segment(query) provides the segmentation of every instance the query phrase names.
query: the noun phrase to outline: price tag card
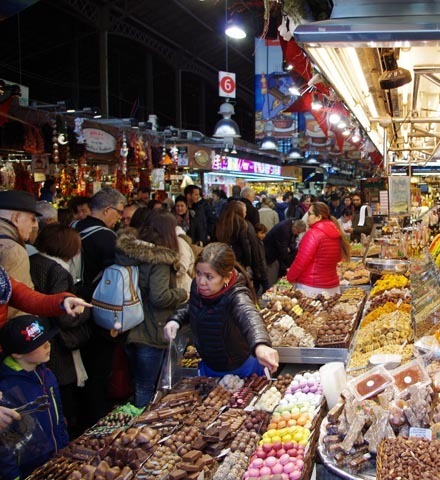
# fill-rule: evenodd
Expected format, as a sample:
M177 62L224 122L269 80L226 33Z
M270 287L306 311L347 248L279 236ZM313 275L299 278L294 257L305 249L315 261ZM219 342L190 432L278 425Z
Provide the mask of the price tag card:
M411 427L409 431L409 437L425 438L431 441L432 439L432 430L428 429L415 427Z

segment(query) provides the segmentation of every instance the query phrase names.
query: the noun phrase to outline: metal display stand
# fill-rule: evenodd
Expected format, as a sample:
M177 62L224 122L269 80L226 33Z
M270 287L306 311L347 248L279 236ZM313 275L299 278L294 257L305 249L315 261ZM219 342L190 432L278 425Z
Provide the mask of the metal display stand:
M346 362L348 355L348 348L324 348L314 347L310 348L292 347L274 347L278 352L281 363L292 363L315 364L320 364L322 365L328 362L339 361Z

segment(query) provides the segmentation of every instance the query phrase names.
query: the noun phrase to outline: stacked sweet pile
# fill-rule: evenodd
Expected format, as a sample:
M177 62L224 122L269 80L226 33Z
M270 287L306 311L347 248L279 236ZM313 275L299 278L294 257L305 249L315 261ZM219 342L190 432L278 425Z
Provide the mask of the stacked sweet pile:
M258 457L263 469L257 478L261 479L272 463L271 471L280 471L281 480L303 478L314 453L309 442L317 440L316 426L321 410L322 393L316 376L307 373L294 379L289 375L279 377L273 381L254 375L244 379L231 375L225 376L222 380L203 377L184 378L172 391L145 411L114 411L72 443L56 457L34 472L28 480L126 480L138 478L180 480L194 480L200 478L220 480L236 480L253 468L249 465ZM271 394L274 400L269 407L267 399Z
M263 433L258 447L250 460L249 466L243 477L249 480L255 480L269 478L279 474L279 480L297 480L301 478L306 478L306 472L310 465L310 454L313 437L313 431L320 418L323 396L318 373L305 372L304 374L297 374L285 390L283 396L276 407L271 416L267 431ZM263 409L266 400L263 396L260 400ZM269 409L273 403L268 403Z
M365 267L362 260L352 260L348 262L341 262L338 266L338 275L340 279L340 284L345 286L352 285L364 285L369 284L370 280L370 273Z
M360 311L366 295L364 290L358 287L347 288L342 294L331 296L320 294L313 298L305 296L301 291L291 288L290 290L284 289L282 295L278 294L266 295L267 304L261 313L269 332L273 345L277 347L303 347L307 348L316 346L323 347L347 347L355 330Z
M400 354L405 361L411 358L413 353L413 331L411 315L411 295L408 278L403 275L389 274L383 276L376 282L371 291L365 306L359 329L355 338L353 349L348 366L349 370L357 369L359 373L362 367L367 367L369 359L373 354Z
M351 243L351 250L350 252L352 257L363 257L365 253L365 247L359 242L354 242L356 243ZM370 244L368 248L368 257L378 255L381 253L380 245L379 245L371 243Z
M433 362L427 366L418 358L392 370L381 367L375 367L359 377L352 379L348 384L348 388L343 392L344 400L331 410L321 427L320 451L325 461L333 464L345 471L355 473L369 468L374 471L375 465L376 453L381 451L383 441L386 445L387 458L382 458L382 465L399 464L401 439L419 435L422 430L431 433L433 439L437 438L440 430L439 400L440 384L440 361ZM396 472L386 475L382 469L382 479L394 479L400 477ZM400 478L414 478L403 473ZM390 455L394 447L395 453ZM401 457L400 463L405 463Z
M193 345L188 345L185 350L183 354L181 359L179 361L179 365L184 368L197 368L201 360L196 349Z

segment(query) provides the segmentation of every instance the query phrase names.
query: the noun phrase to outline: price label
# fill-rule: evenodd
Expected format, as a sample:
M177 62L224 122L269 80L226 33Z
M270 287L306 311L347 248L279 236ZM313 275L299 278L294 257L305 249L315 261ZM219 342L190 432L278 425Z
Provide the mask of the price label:
M225 72L219 71L219 96L223 97L232 98L236 98L236 78L235 73Z
M409 431L409 437L425 438L431 441L432 439L432 430L428 429L415 427L411 427Z

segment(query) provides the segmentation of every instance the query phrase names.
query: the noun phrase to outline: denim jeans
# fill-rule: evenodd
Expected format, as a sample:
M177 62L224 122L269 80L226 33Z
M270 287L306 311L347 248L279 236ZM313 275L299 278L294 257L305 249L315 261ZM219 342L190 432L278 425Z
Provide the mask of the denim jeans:
M255 357L250 356L241 366L234 370L228 371L223 372L215 371L210 368L202 361L199 363L198 372L200 376L218 377L222 377L227 374L231 374L236 375L242 378L250 376L254 373L260 376L264 376L264 369Z
M156 383L161 370L162 364L166 353L166 349L160 349L140 344L131 343L127 345L126 350L129 361L130 369L133 377L135 390L134 405L137 407L145 407L152 399L156 390Z

